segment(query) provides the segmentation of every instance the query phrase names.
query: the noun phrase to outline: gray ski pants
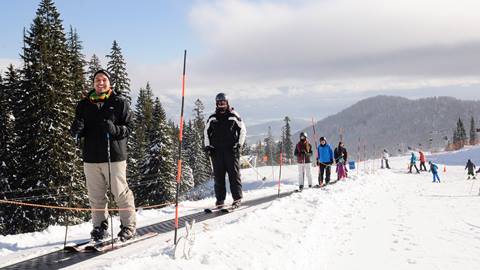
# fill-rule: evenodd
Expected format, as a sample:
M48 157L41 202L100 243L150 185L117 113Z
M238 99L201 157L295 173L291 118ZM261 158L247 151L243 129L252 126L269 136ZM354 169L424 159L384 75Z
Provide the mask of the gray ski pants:
M118 162L111 162L111 177L112 193L118 208L128 208L132 210L119 211L120 221L121 219L121 225L136 228L136 218L134 198L133 193L129 188L126 179L126 161L122 161ZM84 163L84 171L86 178L87 187L90 206L93 209L106 209L108 200L107 193L109 182L109 178L108 163ZM101 222L108 219L108 211L92 211L92 221L94 226L100 226Z

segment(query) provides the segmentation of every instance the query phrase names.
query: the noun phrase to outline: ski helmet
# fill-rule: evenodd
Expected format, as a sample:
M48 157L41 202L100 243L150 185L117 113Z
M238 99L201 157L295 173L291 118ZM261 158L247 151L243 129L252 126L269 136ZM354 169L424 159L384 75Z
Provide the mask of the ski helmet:
M218 93L215 98L216 102L223 101L227 101L228 104L228 99L226 95L227 94L220 92L222 93Z
M303 137L308 138L308 136L306 132L301 132L299 136L301 139Z

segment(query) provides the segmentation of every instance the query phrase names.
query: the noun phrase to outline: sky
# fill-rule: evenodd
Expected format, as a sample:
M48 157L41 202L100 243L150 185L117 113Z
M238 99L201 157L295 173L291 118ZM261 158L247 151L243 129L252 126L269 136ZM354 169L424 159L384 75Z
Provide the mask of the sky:
M430 96L453 96L463 99L478 99L475 94L480 87L480 18L477 14L480 9L480 2L472 0L295 0L235 0L201 1L147 0L131 1L55 0L66 30L71 25L77 30L84 47L84 53L88 60L95 52L106 66L105 56L109 53L113 40L117 40L126 59L133 97L148 81L156 95L160 97L170 118L176 120L180 111L181 81L183 50L187 49L186 113L190 113L194 102L198 97L205 103L207 112L213 110L215 93L226 92L231 104L243 117L247 124L282 118L286 115L295 118L320 119L340 111L362 99L381 94L418 98ZM40 0L0 1L0 71L9 63L19 63L23 27L29 28Z

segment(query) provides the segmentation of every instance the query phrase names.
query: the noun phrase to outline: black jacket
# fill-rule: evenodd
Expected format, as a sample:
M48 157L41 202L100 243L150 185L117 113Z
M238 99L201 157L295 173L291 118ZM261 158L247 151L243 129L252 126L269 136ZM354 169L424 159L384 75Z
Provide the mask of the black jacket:
M103 104L100 109L97 104L92 103L88 98L83 99L77 104L74 123L73 121L71 128L72 133L78 133L80 137L84 137L83 161L89 163L99 163L108 162L107 149L107 133L105 127L105 120L111 120L114 125L114 130L111 134L110 143L110 157L112 162L127 160L127 138L131 131L133 122L132 115L128 102L112 93L110 97ZM82 120L84 126L82 127Z
M207 121L204 132L205 138L205 146L212 146L217 149L231 149L235 146L242 146L245 141L246 135L246 129L244 124L238 113L232 110L228 110L225 114L215 113L210 116Z
M472 173L472 174L474 173L474 169L476 168L475 164L469 160L468 161L466 165L465 169L468 169L468 173Z
M334 151L334 157L336 162L338 162L340 157L341 157L343 153L343 158L346 164L347 161L348 155L346 148L342 147L343 146L338 146Z

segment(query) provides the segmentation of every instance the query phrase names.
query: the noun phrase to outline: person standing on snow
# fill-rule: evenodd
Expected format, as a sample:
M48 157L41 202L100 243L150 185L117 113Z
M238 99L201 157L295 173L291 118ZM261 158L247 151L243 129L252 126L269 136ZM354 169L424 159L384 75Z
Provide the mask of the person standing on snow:
M475 169L476 167L474 163L469 159L468 159L465 169L468 169L467 173L468 177L467 180L471 178L469 177L472 176L474 180L475 178L476 180L475 173Z
M135 236L136 230L136 216L133 192L129 189L126 178L127 139L133 127L133 115L127 101L115 94L110 85L110 74L104 70L98 70L94 75L94 90L90 91L87 96L78 103L76 108L75 117L70 130L71 134L78 139L84 138L83 158L87 189L91 209L107 209L107 188L109 184L109 161L111 166L111 191L118 207L130 210L120 211L121 230L118 235L121 241L125 241ZM93 240L97 241L108 237L108 211L92 211L93 229L90 234ZM107 137L110 141L110 161L107 152Z
M433 180L432 182L435 183L437 179L439 184L440 183L440 179L438 175L438 166L432 162L430 160L429 162L430 168L429 172L432 172Z
M419 151L420 168L420 171L427 171L425 164L426 164L426 159L424 153L421 151Z
M381 162L381 169L385 168L384 167L384 163L385 161L386 169L390 169L388 159L389 161L389 154L386 148L385 150L384 148L382 157Z
M346 171L346 166L348 155L346 148L344 147L344 143L340 141L337 147L335 148L334 153L334 157L336 164L337 180L347 177Z
M415 167L417 173L421 173L420 172L417 166L416 165L416 161L417 159L414 153L412 151L410 161L409 172L410 173L412 173L412 167Z
M334 161L334 159L333 152L331 147L327 142L325 137L320 137L320 144L318 145L317 152L317 164L320 168L319 172L318 181L320 187L330 183L330 179L331 171L331 167ZM324 173L325 175L325 183L324 180Z
M246 139L246 128L238 113L233 110L229 105L227 97L223 92L216 95L216 110L207 120L204 131L205 149L212 161L214 173L214 187L216 199L215 205L219 208L223 208L226 195L225 177L227 172L229 180L231 193L234 201L231 207L236 208L240 206L243 195L240 171L240 150Z
M311 144L307 141L307 132L300 132L300 140L295 147L294 154L297 158L298 167L299 173L299 188L300 192L304 187L305 173L308 180L308 184L309 188L312 187L312 180L311 171L310 167L311 161L310 159L313 153Z

